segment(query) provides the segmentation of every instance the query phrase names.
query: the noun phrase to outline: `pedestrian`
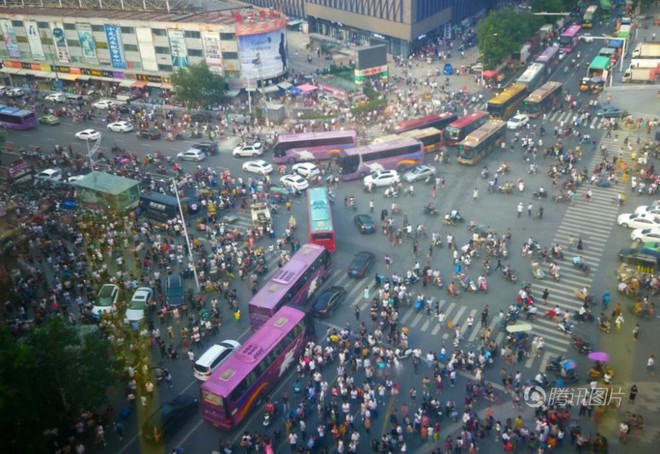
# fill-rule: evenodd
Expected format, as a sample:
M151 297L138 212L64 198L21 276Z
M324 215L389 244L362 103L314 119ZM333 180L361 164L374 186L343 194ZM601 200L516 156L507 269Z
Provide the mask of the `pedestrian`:
M369 288L370 287L366 286L363 292L363 299L367 301L369 300L370 294Z
M236 323L240 323L241 316L241 312L239 308L236 308L233 314L235 319Z
M374 207L375 203L373 199L371 199L369 203L370 212L373 213L374 211Z
M355 307L354 312L356 320L357 321L359 322L360 316L360 310L358 306L356 304Z
M636 324L632 332L634 340L636 340L637 342L640 332L640 325L638 324Z
M583 243L581 238L578 238L577 245L577 249L579 250L583 250Z
M621 331L621 328L624 322L624 319L621 313L619 313L616 317L614 323L617 330L617 331Z
M392 263L392 260L390 256L387 254L385 254L384 259L387 270L388 268L389 270Z
M548 305L549 291L546 287L543 291L542 296L542 301L544 305Z
M286 201L285 206L285 207L287 211L291 211L291 203L290 201Z
M114 428L121 442L123 439L124 429L123 422L120 420L119 420L115 423L115 427Z
M521 202L520 202L517 207L517 217L520 218L522 214L524 207L523 203Z
M95 443L98 444L103 444L104 447L107 446L107 441L106 443L105 436L103 427L100 423L96 426L95 433Z
M652 373L650 374L655 375L655 359L654 355L650 355L647 361L646 368L647 372Z
M636 396L638 393L638 389L636 385L637 384L633 384L630 389L629 394L629 403L634 403Z
M529 218L533 217L532 216L533 204L530 202L527 207L528 215Z
M477 187L475 187L473 191L473 201L477 201L479 197L479 192Z

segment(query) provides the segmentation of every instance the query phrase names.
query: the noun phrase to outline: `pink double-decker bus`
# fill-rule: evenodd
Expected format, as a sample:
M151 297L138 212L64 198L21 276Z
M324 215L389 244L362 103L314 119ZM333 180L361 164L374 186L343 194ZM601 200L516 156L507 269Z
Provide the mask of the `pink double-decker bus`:
M278 164L284 164L308 161L327 160L331 159L335 154L344 149L348 148L355 147L357 143L357 132L354 130L337 130L333 131L304 133L298 134L288 134L279 136L276 143L273 147L273 161Z
M278 269L275 273L252 298L248 305L250 324L253 330L258 329L272 317L279 309L285 305L301 306L311 299L329 275L332 261L331 253L324 247L316 244L305 244L297 251L285 265Z
M561 48L564 52L569 53L577 46L579 39L578 35L582 27L576 24L570 26L560 35L560 39L559 43Z
M307 322L304 311L284 306L221 364L201 386L202 418L207 422L222 429L230 430L241 424L248 414L256 410L276 386L282 382L287 371L296 364L306 342L313 337L313 321Z

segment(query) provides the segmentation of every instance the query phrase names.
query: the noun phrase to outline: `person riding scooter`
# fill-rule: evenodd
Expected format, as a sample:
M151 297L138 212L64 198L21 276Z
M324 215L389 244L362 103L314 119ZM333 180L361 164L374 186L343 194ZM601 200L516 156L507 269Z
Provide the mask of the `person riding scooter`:
M424 213L427 214L433 215L437 215L438 213L437 209L433 203L429 202L424 208Z
M587 265L583 262L582 256L575 256L574 258L573 256L572 262L577 268L583 271L585 271L587 269Z

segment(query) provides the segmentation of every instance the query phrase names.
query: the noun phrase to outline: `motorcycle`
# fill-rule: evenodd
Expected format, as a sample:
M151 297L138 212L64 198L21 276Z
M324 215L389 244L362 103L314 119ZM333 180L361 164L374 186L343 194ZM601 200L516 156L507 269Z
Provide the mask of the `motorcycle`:
M505 194L512 194L513 192L513 183L511 182L507 182L502 185L499 186L498 189L499 192Z
M507 268L506 268L501 271L501 273L505 280L506 280L513 283L517 282L517 276L514 271L514 270Z
M407 358L411 356L413 351L411 348L399 348L395 349L395 354L397 358L397 359L401 360Z
M549 194L544 190L540 190L539 188L539 190L533 193L533 197L537 199L547 198L547 194Z
M487 191L490 193L492 193L496 192L497 188L496 185L497 181L494 179L492 179L488 181Z
M553 197L553 201L556 203L563 202L571 202L571 198L570 194L564 193L560 194Z
M534 278L538 280L544 280L546 276L544 270L540 268L538 263L534 262L533 264L532 262L532 273Z
M409 273L403 280L404 285L408 286L413 285L418 282L420 278L417 274L413 273Z
M384 193L384 196L387 198L397 198L399 194L395 189L391 188L387 188Z
M486 167L484 167L481 172L480 174L481 178L485 179L489 177L489 169Z
M577 258L579 257L574 257L572 261L574 267L578 268L581 271L586 275L589 273L589 266Z
M507 174L509 173L511 169L511 165L507 162L505 162L501 164L496 171L497 174Z
M265 410L263 416L263 427L268 427L271 425L272 421L277 413L277 404L276 402L274 403L268 403L265 408Z
M524 182L522 179L519 179L518 182L518 186L519 192L523 192L525 187Z
M479 277L477 280L477 286L478 290L484 292L486 295L488 292L488 284L486 279L482 277Z
M427 215L437 215L439 214L438 210L434 207L425 206L423 212Z
M567 334L572 334L573 328L574 326L570 323L566 321L561 322L557 324L557 329Z
M580 322L592 322L596 319L595 318L591 312L585 312L581 314L580 313L579 311L575 311L573 314L573 319Z
M573 346L579 353L584 354L590 354L593 350L591 344L581 337L577 335L572 335L571 342Z
M552 383L548 378L546 374L542 372L539 372L535 377L533 381L533 385L539 386L544 389L549 388L552 384Z

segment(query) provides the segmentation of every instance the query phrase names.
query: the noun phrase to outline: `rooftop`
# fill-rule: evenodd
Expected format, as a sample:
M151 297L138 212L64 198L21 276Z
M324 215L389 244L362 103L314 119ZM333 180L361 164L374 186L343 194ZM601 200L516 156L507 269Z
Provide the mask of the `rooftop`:
M75 186L114 195L118 195L139 184L139 182L135 180L110 174L103 172L93 171L74 183Z

